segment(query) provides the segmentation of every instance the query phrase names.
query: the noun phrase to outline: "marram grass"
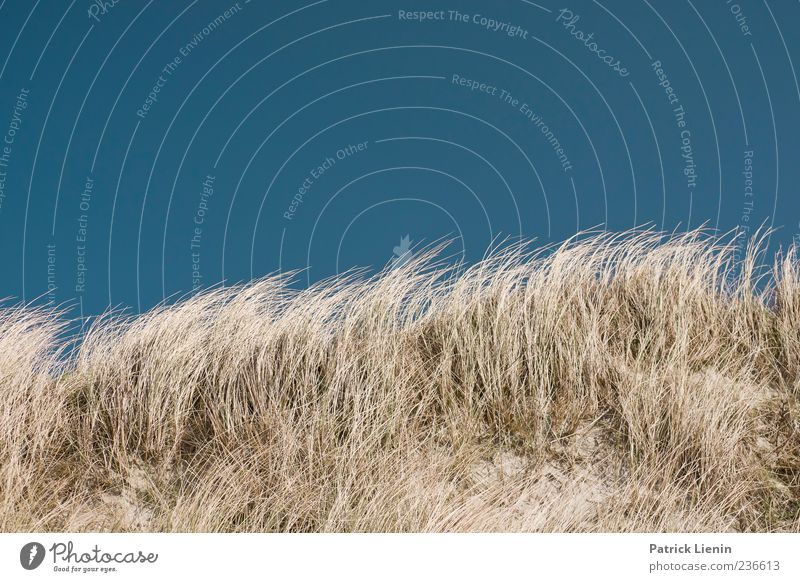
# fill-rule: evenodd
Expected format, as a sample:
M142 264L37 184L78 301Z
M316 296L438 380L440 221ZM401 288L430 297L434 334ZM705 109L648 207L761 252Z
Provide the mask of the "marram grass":
M0 309L0 531L800 531L800 266L794 250L776 256L771 273L757 269L758 244L733 262L735 245L699 232L670 236L649 232L580 236L557 248L534 253L519 244L466 269L447 268L431 251L373 278L353 276L295 291L285 277L270 277L243 287L218 289L131 318L110 314L89 327L76 351L67 353L58 314L25 306Z

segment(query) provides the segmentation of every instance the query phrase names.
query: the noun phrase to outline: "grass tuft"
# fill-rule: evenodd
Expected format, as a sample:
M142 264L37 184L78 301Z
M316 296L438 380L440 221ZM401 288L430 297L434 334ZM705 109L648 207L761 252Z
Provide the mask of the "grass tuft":
M770 274L758 269L761 243L752 243L741 261L734 261L736 242L697 231L679 235L635 231L578 236L557 247L535 251L518 244L469 267L444 265L436 248L372 277L350 275L296 291L287 276L272 276L241 287L214 290L132 317L109 313L87 329L75 351L65 348L63 314L23 306L0 308L0 531L800 531L800 265L795 248L777 255Z

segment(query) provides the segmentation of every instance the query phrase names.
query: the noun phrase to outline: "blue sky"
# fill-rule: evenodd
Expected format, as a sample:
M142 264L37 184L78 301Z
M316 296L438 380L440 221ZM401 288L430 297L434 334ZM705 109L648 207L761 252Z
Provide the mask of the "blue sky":
M800 48L791 23L800 21L800 4L792 2L578 1L562 4L529 1L422 3L336 1L298 2L35 1L5 0L0 5L0 297L70 306L75 315L96 315L113 306L140 312L164 300L225 281L230 284L279 271L302 269L301 285L356 267L379 268L397 259L395 249L451 238L455 255L476 261L494 239L519 236L551 243L593 226L617 230L648 224L667 230L704 226L747 233L764 223L778 229L769 242L774 250L800 233L800 197L796 194L800 98L795 63L800 63Z

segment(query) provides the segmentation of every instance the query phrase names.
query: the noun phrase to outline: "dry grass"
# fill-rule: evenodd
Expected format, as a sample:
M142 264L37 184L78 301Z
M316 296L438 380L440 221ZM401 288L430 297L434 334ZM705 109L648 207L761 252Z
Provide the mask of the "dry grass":
M738 271L732 265L733 244L696 232L668 238L650 231L583 237L537 255L517 246L468 269L449 269L425 252L406 265L371 278L350 277L296 292L283 277L268 278L241 288L217 290L131 318L110 315L92 325L75 353L64 355L58 316L27 307L0 310L0 531L14 531L800 531L800 268L794 251L778 256L770 276L759 283L753 246Z

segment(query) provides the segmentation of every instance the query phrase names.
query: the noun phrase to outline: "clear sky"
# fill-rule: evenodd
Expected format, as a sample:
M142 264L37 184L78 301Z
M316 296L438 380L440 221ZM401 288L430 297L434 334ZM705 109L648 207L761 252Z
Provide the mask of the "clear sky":
M707 0L575 0L565 4L522 0L435 2L289 1L0 0L0 297L72 306L76 315L97 315L113 305L139 312L167 298L224 281L232 284L278 271L305 269L300 285L359 266L377 267L406 259L416 246L447 237L469 262L481 257L494 238L523 236L550 243L592 226L617 230L648 224L667 230L701 226L747 232L764 223L778 228L770 245L785 245L799 235L800 90L798 86L800 2Z

